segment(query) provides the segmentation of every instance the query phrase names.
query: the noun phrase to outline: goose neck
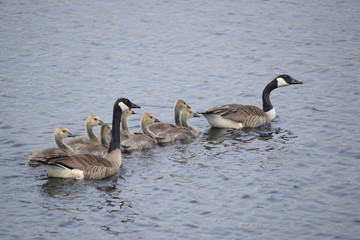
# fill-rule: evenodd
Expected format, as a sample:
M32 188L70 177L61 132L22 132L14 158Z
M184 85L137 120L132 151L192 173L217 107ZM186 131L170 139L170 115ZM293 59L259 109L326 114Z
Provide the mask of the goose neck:
M273 105L271 103L270 99L270 95L271 91L277 88L277 83L275 79L268 84L267 85L264 89L262 95L263 107L263 111L266 112L271 111L269 110L273 109Z
M69 153L73 153L74 151L71 147L65 144L62 140L62 138L59 138L55 136L55 142L58 148L61 149L62 149Z
M187 128L190 127L187 122L187 116L186 118L185 114L181 114L180 117L181 115L180 120L180 126L183 127Z
M103 128L101 128L100 132L99 136L100 134L100 139L101 145L107 148L108 148L109 145L107 137L108 134L107 133Z
M180 115L181 109L182 111L181 107L175 105L174 108L174 118L175 126L179 127L181 126Z
M93 131L93 127L90 125L86 123L85 128L86 128L86 132L90 141L94 143L99 143L99 141L97 137Z
M127 124L127 118L124 113L123 115L122 113L121 122L121 126L122 130L128 134L130 136L131 134Z
M112 127L112 137L109 145L108 152L109 153L116 149L120 149L120 127L122 111L121 109L116 109L116 106L114 106L113 114Z
M149 136L155 139L156 136L155 135L149 128L149 125L146 123L146 119L142 119L141 123L140 126L141 124L141 129L143 133L144 134Z

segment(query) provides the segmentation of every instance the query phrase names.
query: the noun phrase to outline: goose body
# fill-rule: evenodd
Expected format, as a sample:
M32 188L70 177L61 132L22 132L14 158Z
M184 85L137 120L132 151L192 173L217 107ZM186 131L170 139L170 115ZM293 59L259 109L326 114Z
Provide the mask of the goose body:
M184 140L186 139L198 137L198 133L195 128L194 128L187 123L187 119L194 117L199 117L199 115L189 108L186 108L181 111L179 119L180 121L180 126L174 128L170 128L156 135L158 141L161 143L173 142L177 140Z
M142 132L143 133L137 133L129 137L129 138L122 142L121 146L124 151L143 150L152 148L157 142L155 136L153 132L149 130L149 126L154 123L158 121L154 116L155 115L148 113L146 113L142 116L140 124Z
M36 161L43 160L44 160L49 157L61 156L66 155L70 155L74 153L73 149L67 145L63 142L63 139L69 137L73 137L75 136L71 134L67 128L63 127L57 127L55 131L54 132L54 139L57 146L58 147L48 148L44 149L29 156L27 160L29 165L34 166L36 166L41 165Z
M119 98L115 103L113 108L112 137L107 151L103 157L90 154L80 154L69 156L60 156L47 159L39 162L43 164L47 170L49 177L67 178L88 179L100 179L108 177L117 173L120 168L122 163L121 159L120 144L120 125L122 112L131 108L137 108L140 107L125 98Z
M173 110L174 120L174 124L163 122L158 122L153 124L149 126L149 130L153 132L154 134L158 134L162 132L168 130L166 129L171 129L177 127L181 127L180 118L180 114L182 110L186 108L190 108L190 106L188 106L184 100L180 99L175 102Z
M261 126L267 123L272 121L276 116L275 110L270 101L270 95L271 91L279 87L282 87L294 84L302 84L302 82L295 79L288 75L279 75L266 86L263 91L262 96L263 105L263 109L251 105L233 104L229 104L221 106L215 107L211 107L200 113L206 118L209 123L211 127L218 128L231 128L235 129L248 128L253 128Z

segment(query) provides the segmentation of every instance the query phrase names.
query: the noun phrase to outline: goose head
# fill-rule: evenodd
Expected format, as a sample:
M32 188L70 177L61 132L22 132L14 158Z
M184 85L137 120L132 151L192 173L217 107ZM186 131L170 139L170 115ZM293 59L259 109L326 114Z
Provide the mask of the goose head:
M114 105L114 110L120 110L121 108L121 112L123 112L128 109L135 108L139 108L141 107L131 102L129 99L125 98L120 98L118 99L117 100Z
M86 125L89 126L93 127L95 126L104 124L100 118L99 116L95 115L89 115L86 121Z
M180 99L176 101L175 104L175 108L178 109L182 110L183 109L188 108L192 108L188 105L187 105L185 101L181 99Z
M284 74L283 75L279 75L275 80L277 83L277 87L282 87L294 84L303 84L303 82L297 80L288 75Z
M75 137L75 135L71 134L67 128L63 127L57 127L54 133L55 139L61 139L69 137Z

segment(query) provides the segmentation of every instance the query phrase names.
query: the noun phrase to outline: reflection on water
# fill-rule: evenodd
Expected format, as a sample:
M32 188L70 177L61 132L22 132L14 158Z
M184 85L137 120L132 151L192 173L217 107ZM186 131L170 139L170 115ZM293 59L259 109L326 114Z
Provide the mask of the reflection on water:
M220 143L226 146L230 145L235 146L239 149L247 151L258 151L263 149L252 148L251 146L254 146L254 142L257 140L262 141L266 141L272 139L276 142L281 144L280 148L284 148L286 144L291 144L293 139L298 137L288 130L284 130L280 128L272 128L270 123L268 125L253 129L243 129L239 130L229 129L225 129L209 128L203 135L203 139L210 144L215 145ZM267 150L274 150L272 149L264 149ZM249 146L251 148L246 148Z

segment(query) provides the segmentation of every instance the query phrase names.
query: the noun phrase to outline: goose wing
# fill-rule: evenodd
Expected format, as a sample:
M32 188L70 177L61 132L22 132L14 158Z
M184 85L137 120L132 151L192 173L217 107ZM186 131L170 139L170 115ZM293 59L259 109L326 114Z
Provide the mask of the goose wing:
M43 149L42 151L34 153L30 156L27 158L29 164L33 166L37 166L39 165L39 161L45 161L50 158L60 156L64 156L71 155L65 151L61 149L57 148L53 147L55 148L51 148Z
M243 124L243 127L254 127L262 125L266 123L267 122L267 118L264 112L259 108L255 106L250 105L234 104L227 104L229 105L225 105L216 107L211 107L207 109L203 112L200 113L203 114L216 114L221 116L224 118L232 120Z
M41 161L41 163L49 165L58 165L63 166L70 169L76 169L83 170L90 166L97 166L112 167L112 166L111 162L104 158L99 156L88 154L77 154L79 155L65 156L67 155L60 156L50 157L45 160L46 161Z

